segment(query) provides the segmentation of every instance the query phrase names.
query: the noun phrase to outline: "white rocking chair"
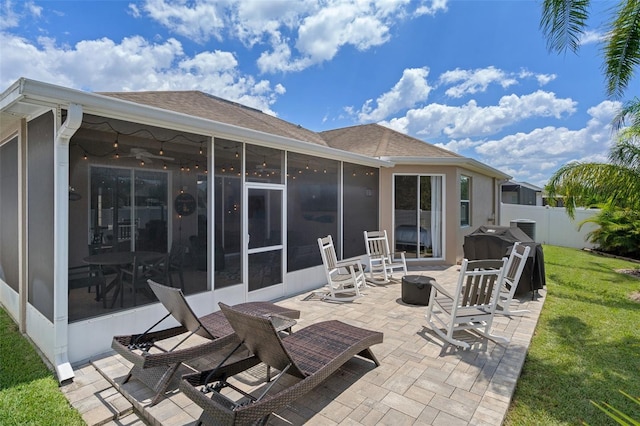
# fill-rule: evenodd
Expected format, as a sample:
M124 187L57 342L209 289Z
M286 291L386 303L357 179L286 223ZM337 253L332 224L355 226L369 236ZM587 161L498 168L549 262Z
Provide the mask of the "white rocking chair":
M498 300L496 313L507 315L521 315L530 311L527 310L510 310L510 306L525 266L531 247L522 245L517 241L513 247L508 260L502 286L501 286Z
M314 292L324 300L341 301L352 301L362 296L360 289L366 286L364 273L362 265L359 259L350 259L338 261L331 235L326 237L317 239L320 250L327 280L327 290L321 290Z
M425 317L429 325L441 338L454 345L469 349L470 345L464 341L454 338L454 332L464 330L472 330L487 338L506 345L510 340L490 333L498 299L498 294L504 275L507 262L506 257L501 260L479 260L471 261L464 259L462 263L456 290L453 296L443 291L436 285L431 290L429 303Z
M407 269L405 257L405 252L392 253L390 250L386 230L381 231L364 231L364 235L366 251L369 261L369 280L376 284L384 284L389 282L389 278L393 276L394 271L398 270L402 270L405 276L407 273ZM382 279L376 278L382 275Z

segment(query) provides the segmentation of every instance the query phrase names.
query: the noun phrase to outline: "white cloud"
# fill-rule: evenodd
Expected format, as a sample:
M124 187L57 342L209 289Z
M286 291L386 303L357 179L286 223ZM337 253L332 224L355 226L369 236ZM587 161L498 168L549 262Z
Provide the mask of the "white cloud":
M606 34L599 32L600 31L586 30L582 35L580 39L580 44L582 45L593 44L602 42L606 40Z
M185 55L181 43L173 38L160 43L151 43L139 36L124 38L119 44L107 38L82 41L71 47L61 47L51 38L40 38L37 44L5 33L0 33L0 44L2 48L2 60L0 64L1 86L7 87L20 77L25 77L70 87L94 91L199 90L253 107L274 115L270 107L286 89L279 83L274 89L268 80L257 81L254 77L239 72L237 61L232 53L220 51L205 51L190 57Z
M439 11L447 11L447 4L448 0L431 0L433 1L426 2L422 5L416 9L416 14L421 15L425 14L428 15L435 15Z
M480 137L495 134L509 126L532 117L551 117L560 118L564 115L575 112L576 102L568 98L558 99L553 92L538 91L522 96L514 95L504 96L499 100L498 104L484 107L479 106L474 99L461 106L451 106L439 104L430 104L422 108L409 110L404 116L381 123L400 131L428 139L437 139L444 136L453 139L469 137Z
M188 38L200 43L206 42L212 37L219 39L221 38L221 31L225 28L224 15L224 7L226 2L197 1L188 3L184 1L150 0L146 0L141 6L134 6L138 11L141 9L151 17L169 30L177 34Z
M2 0L0 3L0 30L4 30L19 27L21 19L27 16L35 19L40 18L42 11L42 7L38 6L32 1L17 2L10 0Z
M518 81L503 71L492 66L482 69L468 70L464 70L457 68L455 70L444 72L439 79L439 83L445 85L455 84L445 91L446 95L455 98L459 98L467 94L472 94L480 92L485 92L490 84L495 83L501 85L504 89L517 83Z
M622 104L617 102L605 101L587 110L590 117L583 128L573 130L562 127L549 126L535 129L527 133L521 132L493 140L467 140L461 141L453 140L438 145L470 157L464 150L473 149L473 157L513 176L518 181L526 181L543 187L549 174L570 161L590 161L605 162L613 140L610 123Z
M136 17L143 11L175 34L203 43L212 38L220 39L224 36L236 38L249 47L266 45L257 62L261 72L287 72L300 71L310 66L330 60L345 46L350 45L362 51L387 43L391 36L391 27L397 22L404 19L446 10L447 0L424 0L418 3L407 0L379 0L371 1L349 0L306 0L302 1L276 0L265 1L215 0L186 1L182 0L147 0L141 5L132 4L130 8Z
M557 74L538 74L535 76L540 86L543 86L549 83L557 78Z
M429 72L428 66L423 68L405 69L402 76L392 89L377 98L375 109L371 106L373 102L371 99L366 102L358 113L358 118L359 122L377 121L381 120L401 110L412 107L417 103L427 99L432 88L428 84L427 79Z

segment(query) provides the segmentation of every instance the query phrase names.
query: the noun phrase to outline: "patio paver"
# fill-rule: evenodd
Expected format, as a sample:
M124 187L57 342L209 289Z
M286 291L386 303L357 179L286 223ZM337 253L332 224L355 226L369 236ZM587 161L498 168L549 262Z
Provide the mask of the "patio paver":
M511 338L511 342L505 347L480 337L470 336L471 349L466 351L447 345L427 327L424 317L427 307L403 304L400 294L400 279L385 286L373 286L364 290L365 296L351 303L330 303L307 297L311 292L278 301L280 305L301 310L301 316L295 329L328 319L339 319L352 325L383 331L384 342L371 348L381 363L376 369L370 362L355 358L349 361L332 376L314 390L270 417L269 425L455 425L498 425L502 423L514 391L547 291L540 289L534 301L529 294L522 296L518 309L529 309L529 313L511 318L497 315L493 325L495 333ZM131 365L112 351L77 368L74 382L61 388L73 406L79 409L86 422L91 425L114 424L144 424L142 419L151 425L178 426L194 424L202 410L179 391L175 380L165 398L153 407L148 407L154 392L136 380L120 385ZM425 268L409 273L432 276L447 289L454 287L458 274L458 266ZM204 368L210 365L205 358L193 363L192 368Z

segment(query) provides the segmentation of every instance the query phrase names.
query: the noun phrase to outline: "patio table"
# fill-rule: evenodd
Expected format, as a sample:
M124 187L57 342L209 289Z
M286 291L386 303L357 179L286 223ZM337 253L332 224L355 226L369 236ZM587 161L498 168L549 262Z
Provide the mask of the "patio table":
M113 308L121 287L119 284L121 280L121 268L134 262L134 257L142 264L153 262L158 260L165 256L165 253L146 251L142 251L128 252L124 251L122 252L109 252L96 254L85 257L83 260L86 264L101 266L113 266L118 270L118 274L108 285L104 282L103 286L106 286L101 291L103 302L103 307L107 307L106 305L107 293L112 290L115 285L116 288L110 308Z

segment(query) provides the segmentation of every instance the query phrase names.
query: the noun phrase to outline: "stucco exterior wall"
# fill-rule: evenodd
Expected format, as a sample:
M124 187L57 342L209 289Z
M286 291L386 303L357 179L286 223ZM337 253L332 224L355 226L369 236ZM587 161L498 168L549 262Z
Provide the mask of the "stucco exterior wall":
M463 249L464 237L483 225L495 225L499 223L499 204L500 200L499 193L500 188L499 183L496 179L465 169L459 169L456 180L457 192L456 199L459 200L460 192L458 182L461 176L467 176L471 178L471 197L470 202L471 218L469 226L458 226L458 234L457 238L459 242L456 248L456 261L460 261L464 256Z

